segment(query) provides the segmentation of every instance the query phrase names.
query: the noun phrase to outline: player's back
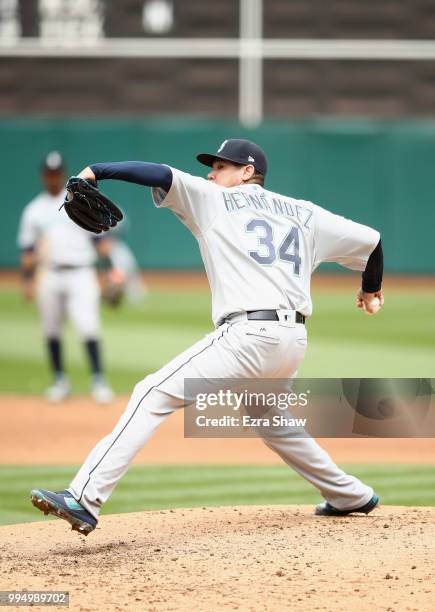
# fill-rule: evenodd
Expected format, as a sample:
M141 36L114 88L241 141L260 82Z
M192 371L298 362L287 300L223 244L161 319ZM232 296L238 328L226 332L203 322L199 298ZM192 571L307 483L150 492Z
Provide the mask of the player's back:
M294 309L308 315L311 311L311 302L309 292L311 274L313 266L313 205L274 193L254 184L248 184L229 189L220 188L219 213L207 233L198 239L213 293L213 318L221 318L234 312L261 309Z

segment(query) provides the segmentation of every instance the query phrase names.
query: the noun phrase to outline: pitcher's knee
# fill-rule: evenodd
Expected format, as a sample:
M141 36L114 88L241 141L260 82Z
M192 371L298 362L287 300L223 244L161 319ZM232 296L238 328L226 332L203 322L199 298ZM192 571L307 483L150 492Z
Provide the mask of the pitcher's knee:
M142 396L144 395L152 389L153 385L152 379L152 375L148 375L143 379L136 384L133 390L132 396Z
M153 374L147 376L136 384L133 391L132 399L140 404L142 408L151 408L153 405L161 403L160 394L155 380Z
M158 415L167 415L182 407L184 402L183 398L175 397L161 389L155 377L152 373L136 384L130 401L138 408L151 414Z

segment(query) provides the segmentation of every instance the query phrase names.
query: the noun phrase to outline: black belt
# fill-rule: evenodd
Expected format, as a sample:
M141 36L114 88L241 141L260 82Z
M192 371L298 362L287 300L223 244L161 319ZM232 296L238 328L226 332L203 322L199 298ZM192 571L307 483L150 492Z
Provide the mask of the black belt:
M74 265L64 264L60 264L58 265L54 265L53 264L52 269L56 271L66 271L77 270L91 267L87 265Z
M259 310L257 311L251 311L247 312L247 320L277 321L280 319L276 310ZM301 312L296 312L296 318L295 316L296 323L300 323L305 324L305 316L300 313Z

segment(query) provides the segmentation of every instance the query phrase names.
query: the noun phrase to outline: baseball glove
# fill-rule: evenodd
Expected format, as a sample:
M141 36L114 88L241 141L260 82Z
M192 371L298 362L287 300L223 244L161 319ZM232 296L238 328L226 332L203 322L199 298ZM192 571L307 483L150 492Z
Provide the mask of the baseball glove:
M112 268L106 275L103 281L102 294L102 298L104 302L113 307L118 307L123 300L125 295L126 281L127 280L125 274L120 270L116 268Z
M119 221L123 220L123 214L119 208L106 196L100 192L95 181L85 179L73 176L69 178L66 185L67 193L63 205L69 218L82 228L91 232L98 234L107 231L111 228L115 227Z

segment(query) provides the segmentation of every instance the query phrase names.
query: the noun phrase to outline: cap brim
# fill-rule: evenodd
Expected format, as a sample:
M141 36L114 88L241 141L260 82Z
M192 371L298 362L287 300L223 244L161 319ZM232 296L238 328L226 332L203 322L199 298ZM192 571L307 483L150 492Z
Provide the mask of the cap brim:
M244 165L243 162L233 160L224 156L220 156L213 154L202 153L198 154L196 158L200 163L209 167L212 167L215 160L222 160L227 161L231 163L240 165Z
M212 154L204 153L200 153L202 154L198 154L196 158L200 163L209 167L212 167L214 162L217 158L217 156Z

